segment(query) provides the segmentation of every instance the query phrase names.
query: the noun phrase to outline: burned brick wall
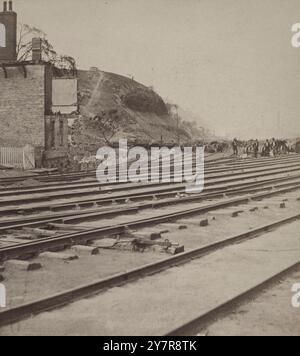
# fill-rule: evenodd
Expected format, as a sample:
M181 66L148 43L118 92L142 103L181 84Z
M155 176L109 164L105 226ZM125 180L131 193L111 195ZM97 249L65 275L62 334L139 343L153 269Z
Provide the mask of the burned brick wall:
M67 118L59 115L50 115L45 117L45 126L46 138L45 147L46 151L50 150L65 151L68 149L68 135L69 131Z
M9 66L4 69L0 67L0 146L10 146L21 147L27 144L35 146L44 146L45 142L45 113L48 111L46 105L50 105L51 99L50 89L47 89L46 80L50 76L46 65L42 64L27 64L23 67L17 64L14 66Z

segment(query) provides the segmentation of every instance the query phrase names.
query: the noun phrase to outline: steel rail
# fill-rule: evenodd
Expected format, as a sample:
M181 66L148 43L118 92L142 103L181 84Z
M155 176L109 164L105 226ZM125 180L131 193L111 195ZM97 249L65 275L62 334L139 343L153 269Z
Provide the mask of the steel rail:
M0 312L0 326L9 325L33 316L43 312L59 308L78 300L98 294L110 288L123 285L176 266L184 264L230 245L243 242L253 238L257 238L264 234L284 225L300 219L300 213L293 216L268 224L247 232L227 238L218 241L177 255L163 260L136 268L124 273L120 273L110 277L96 281L90 284L80 286L76 288L16 307L4 310ZM182 330L186 330L189 326L193 325L200 320L208 317L204 315L168 333L168 335L180 335ZM300 262L279 274L286 273L300 265ZM228 308L229 301L225 304L220 306L217 311ZM241 294L230 302L236 302L237 297L239 299L243 296ZM214 310L207 313L211 319L210 313L216 314Z
M50 173L40 173L23 176L1 177L0 180L0 184L6 183L17 182L28 179L33 179L49 181L57 179L59 181L63 178L69 180L73 178L77 179L81 179L86 177L89 176L94 176L95 174L95 168L90 170L79 171L64 173L60 173L56 172ZM231 161L238 160L235 158L220 158L218 159L205 161L209 164L222 164Z
M63 235L57 237L45 238L16 245L0 248L0 261L2 261L13 258L19 258L23 256L32 255L55 248L64 248L69 247L75 244L84 244L90 241L117 234L122 234L128 228L139 228L158 224L197 214L205 213L227 207L239 205L254 200L261 200L261 199L293 191L300 189L300 183L290 187L271 191L271 192L255 194L251 195L223 201L208 205L195 208L182 210L174 213L170 213L152 217L110 226L88 230L82 232Z
M145 192L144 187L142 192L137 192L115 195L108 197L100 197L89 199L77 200L64 203L59 203L55 202L42 205L18 206L7 207L0 209L0 213L6 214L15 214L21 212L25 213L37 211L39 212L60 210L68 208L73 208L102 204L122 203L129 199L135 201L153 199L153 196L160 198L170 196L177 193L185 193L186 184L171 184L169 187L163 188L159 186L155 189L147 190ZM268 183L273 184L283 181L299 179L300 175L292 175L290 176L261 180L261 181L237 183L225 186L218 186L221 182L215 184L206 182L206 186L202 193L211 192L221 192L226 193L226 190L230 190L234 188L243 187L248 188ZM214 187L215 185L219 187Z
M0 207L11 205L24 203L29 204L35 202L41 202L51 200L60 199L64 199L81 196L87 196L104 193L106 191L86 191L82 192L76 191L63 194L59 193L49 195L45 196L46 195L37 196L25 197L14 199L6 199L0 200ZM282 168L274 169L271 170L267 169L264 171L259 171L259 174L255 173L247 174L249 173L230 174L224 177L228 178L218 177L210 177L205 180L207 186L210 184L214 184L218 179L221 180L217 183L224 182L228 183L238 181L242 179L251 179L269 176L276 174L290 173L300 171L300 164L293 168L286 169ZM124 187L113 188L114 191L123 191ZM156 183L158 186L162 185L162 183ZM215 181L212 183L209 181ZM170 184L169 182L164 184ZM142 190L144 187L141 187Z
M114 189L115 185L120 185L122 189L133 189L139 185L129 183L131 182L121 183L118 182L114 183L102 183L93 181L91 182L83 182L80 184L76 183L76 185L72 183L67 185L57 185L50 187L34 187L30 188L26 187L22 187L13 189L0 189L0 198L5 197L13 196L30 194L47 193L61 191L74 190L81 189L79 190L97 188L101 189L110 186ZM252 168L243 168L220 170L216 171L206 170L204 174L221 173L229 172L229 174L225 176L231 176L248 173L255 173L264 171L268 169L271 170L274 166L276 167L272 169L282 169L291 167L299 165L299 160L296 160L293 165L280 164L264 165L265 166L259 165L258 167L262 168L253 171ZM163 182L159 183L152 183L150 182L142 185L146 187L159 184L163 184ZM170 179L174 179L174 175L172 173ZM160 179L163 177L160 173Z
M167 193L157 194L156 197L162 199L153 201L153 194L149 195L140 195L131 197L125 196L118 199L107 199L107 201L103 200L100 202L103 204L107 202L126 203L129 197L130 202L151 199L151 202L146 202L133 206L125 208L118 207L114 209L103 210L103 207L101 208L88 209L81 211L51 214L44 216L34 216L18 218L19 219L0 220L0 232L10 229L19 229L25 227L35 227L40 225L44 225L48 223L79 222L95 217L99 218L106 217L110 217L124 213L124 214L135 213L142 209L163 207L164 206L198 201L202 201L210 199L222 198L225 196L229 196L241 194L248 194L260 191L266 191L295 185L294 178L289 177L282 180L250 184L245 186L238 185L230 189L221 190L217 189L212 189L212 192L204 194L203 193L189 196L182 196L163 200L170 196L177 195L179 191L174 191L172 193ZM273 185L274 183L287 180L291 180L294 182ZM272 185L265 185L270 183Z
M121 185L126 186L127 182L122 183L118 182L114 183L102 183L96 182L96 178L90 181L84 181L79 184L78 182L70 182L48 185L39 186L35 187L16 187L4 188L0 189L0 197L10 196L15 195L34 194L39 192L43 192L45 193L60 189L65 190L71 190L89 188L99 188L109 186ZM258 167L264 168L274 166L282 166L288 163L295 163L300 162L298 158L293 157L293 161L292 159L287 162L287 160L283 161L273 161L270 163L262 165L263 164L258 164L250 166L246 165L242 165L235 168L236 167L231 168L229 167L221 169L211 169L205 170L206 174L215 173L219 173L237 171L242 171L246 169L250 169ZM174 178L173 176L170 178Z
M251 288L237 295L231 299L224 302L204 313L202 313L195 318L179 326L168 332L165 336L190 336L206 328L218 320L225 317L242 305L253 300L255 298L261 293L265 290L277 284L281 280L287 277L295 271L299 271L300 267L300 261L296 263L283 270Z
M4 183L10 184L14 182L19 182L23 181L27 179L35 179L41 182L50 182L53 180L53 182L60 182L65 180L68 184L72 184L71 180L72 181L78 181L72 183L77 184L79 180L84 179L88 177L95 177L96 170L86 172L77 172L65 174L55 174L51 179L51 174L45 175L35 175L18 177L14 177L0 178L0 184L6 184ZM294 155L283 157L282 156L274 158L249 159L227 159L221 158L217 164L218 165L220 164L225 166L227 162L234 162L233 167L241 164L246 164L250 163L258 164L260 163L265 164L269 162L275 162L279 163L282 161L286 161L293 160L299 158L299 154L294 154ZM208 167L216 164L216 161L208 161L206 165ZM57 178L57 180L53 179Z

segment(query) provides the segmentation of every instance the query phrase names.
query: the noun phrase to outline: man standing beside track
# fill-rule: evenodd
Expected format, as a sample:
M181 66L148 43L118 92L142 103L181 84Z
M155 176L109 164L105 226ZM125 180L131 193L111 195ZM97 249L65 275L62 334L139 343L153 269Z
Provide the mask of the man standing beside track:
M256 139L253 144L253 150L255 159L256 158L258 157L259 147L259 143L257 139Z
M267 157L271 156L270 155L270 150L271 148L269 140L267 139L263 147L262 152L262 156Z
M270 146L271 146L271 150L273 157L276 157L277 153L277 143L275 139L276 138L272 138Z
M235 138L232 143L233 153L233 154L237 156L238 154L238 142L236 138Z

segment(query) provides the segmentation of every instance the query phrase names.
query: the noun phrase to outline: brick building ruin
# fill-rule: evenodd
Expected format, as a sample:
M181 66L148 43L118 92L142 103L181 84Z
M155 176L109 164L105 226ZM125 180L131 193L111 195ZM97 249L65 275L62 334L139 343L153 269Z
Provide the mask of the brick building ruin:
M68 122L74 121L78 114L77 81L76 75L70 74L57 77L53 64L42 61L42 43L40 38L34 38L32 44L32 60L21 62L17 60L16 46L17 40L17 14L13 10L12 0L3 2L3 10L0 14L0 147L22 147L29 145L34 147L36 154L36 166L52 166L56 165L67 156L69 142L68 137L69 127Z

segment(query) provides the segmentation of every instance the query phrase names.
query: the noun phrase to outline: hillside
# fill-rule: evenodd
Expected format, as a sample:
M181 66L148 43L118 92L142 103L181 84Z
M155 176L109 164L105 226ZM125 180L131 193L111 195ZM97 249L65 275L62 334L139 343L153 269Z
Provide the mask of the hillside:
M78 74L79 81L78 85L80 110L81 117L75 124L72 138L75 145L97 146L105 143L105 138L111 143L115 143L121 138L126 138L133 143L159 143L162 137L164 143L168 143L177 142L178 138L177 122L176 118L168 113L168 107L159 95L155 93L152 89L126 77L111 73L102 72L96 68L93 68L88 71L79 71ZM189 130L179 127L181 141L191 141L191 135Z

